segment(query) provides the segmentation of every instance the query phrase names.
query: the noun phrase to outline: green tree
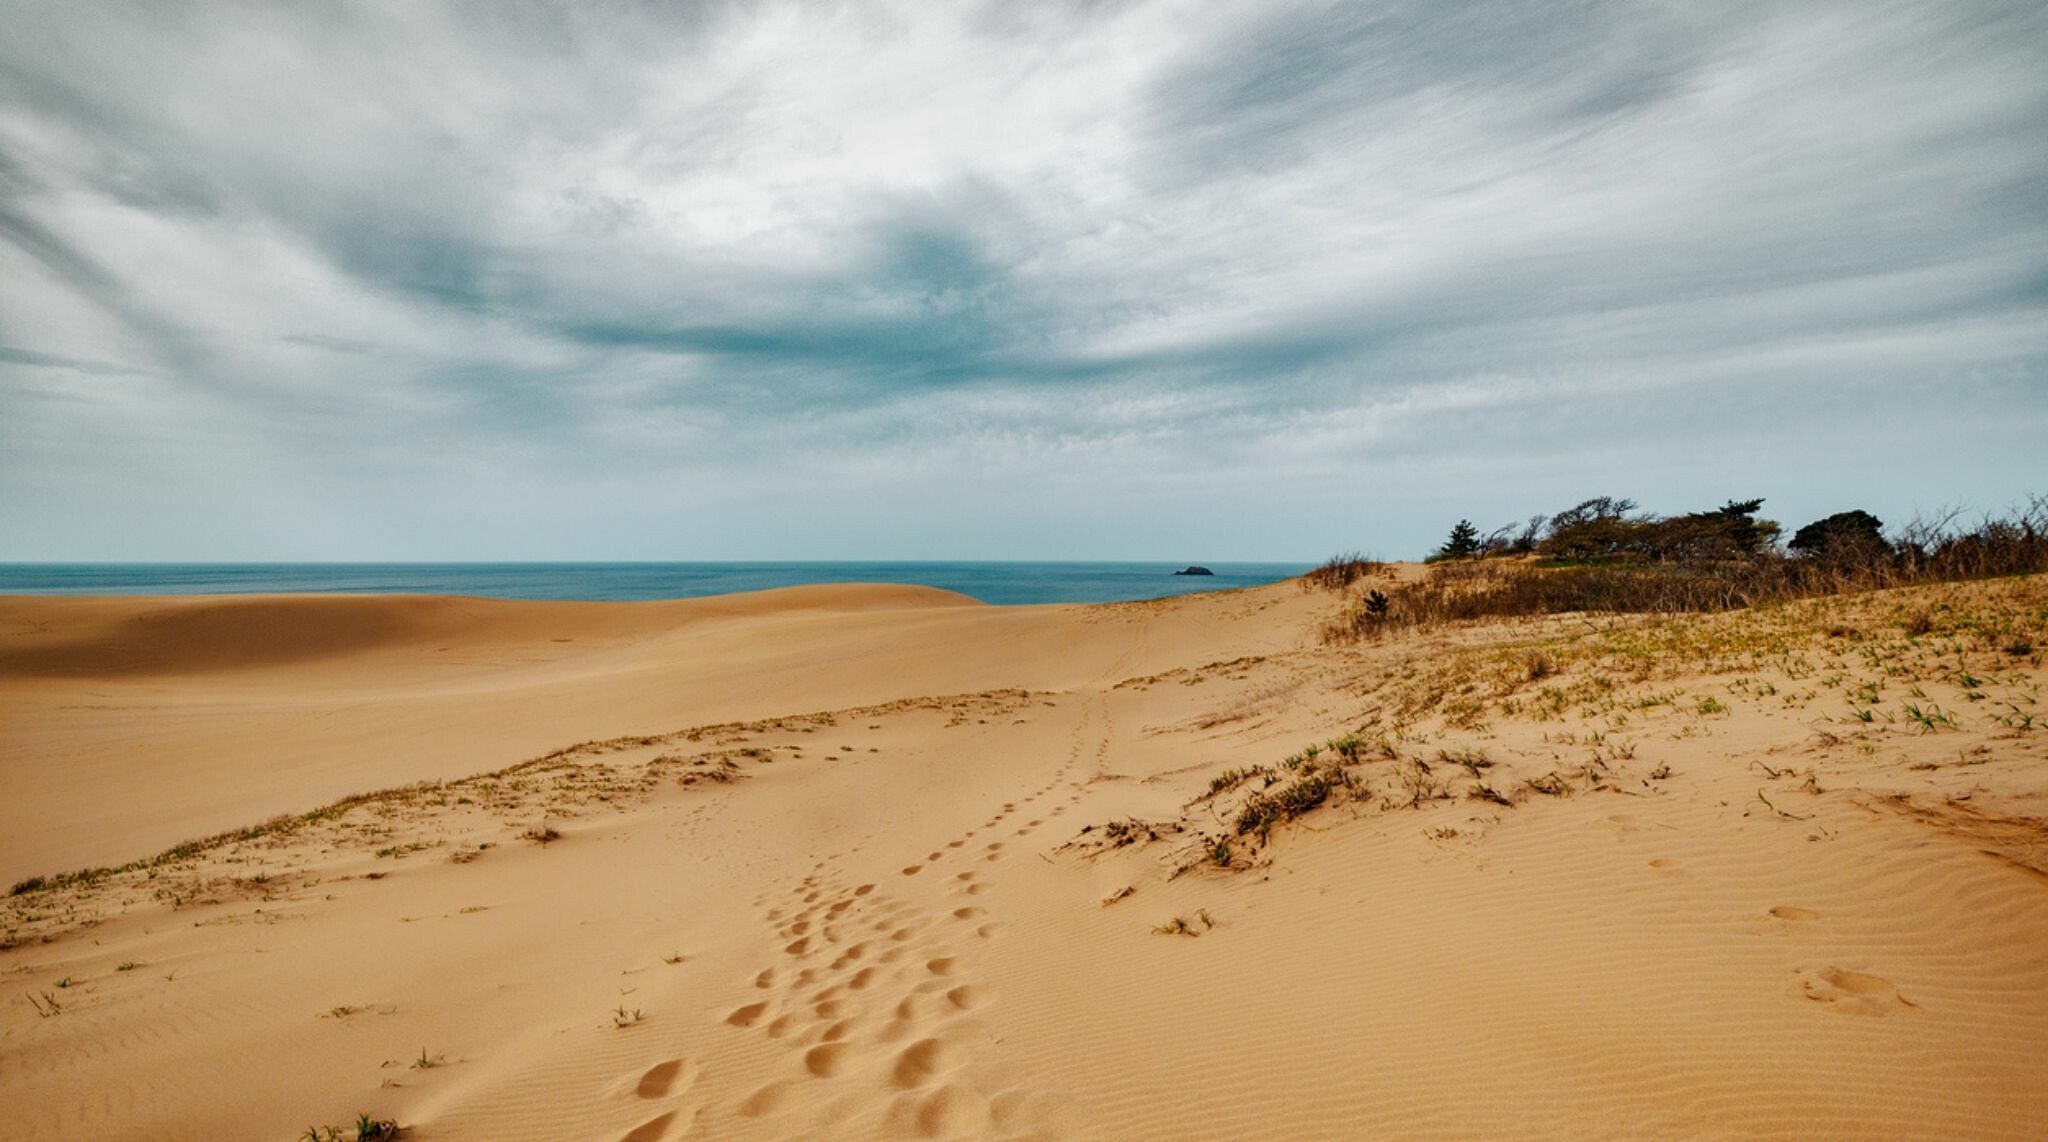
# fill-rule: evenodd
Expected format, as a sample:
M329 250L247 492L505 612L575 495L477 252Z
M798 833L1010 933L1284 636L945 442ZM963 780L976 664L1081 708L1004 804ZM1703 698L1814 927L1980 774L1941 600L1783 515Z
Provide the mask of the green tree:
M1882 522L1868 512L1858 509L1834 514L1801 527L1787 545L1790 550L1809 557L1844 558L1863 558L1886 557L1892 554L1892 547L1882 534Z
M1481 548L1481 541L1475 525L1469 519L1462 519L1454 525L1446 542L1434 556L1438 559L1457 559L1469 557L1478 553Z

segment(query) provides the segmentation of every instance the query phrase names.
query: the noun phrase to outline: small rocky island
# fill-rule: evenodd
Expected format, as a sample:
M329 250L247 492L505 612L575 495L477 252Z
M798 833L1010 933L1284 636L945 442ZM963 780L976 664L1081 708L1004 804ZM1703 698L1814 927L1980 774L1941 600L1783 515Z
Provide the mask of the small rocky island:
M1173 573L1179 576L1210 576L1214 574L1212 570L1206 567L1198 565L1191 565L1183 570Z

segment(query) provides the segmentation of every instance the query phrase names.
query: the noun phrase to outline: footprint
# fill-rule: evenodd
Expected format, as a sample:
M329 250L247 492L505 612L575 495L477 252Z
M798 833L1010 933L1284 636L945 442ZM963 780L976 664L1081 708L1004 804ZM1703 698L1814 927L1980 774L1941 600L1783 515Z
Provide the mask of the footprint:
M742 1006L728 1015L725 1021L730 1025L737 1027L751 1027L759 1021L768 1009L768 1003L764 1001Z
M926 968L931 974L944 976L952 973L956 961L951 957L939 957L927 961Z
M853 990L863 990L870 984L875 973L875 968L863 968L848 979L846 986Z
M998 1128L1006 1127L1026 1109L1026 1104L1031 1097L1029 1092L1017 1089L1011 1089L998 1094L989 1100L989 1114L992 1125Z
M796 1015L786 1013L779 1016L767 1025L764 1030L769 1037L779 1039L789 1032L798 1023Z
M1770 914L1778 918L1790 921L1811 921L1818 918L1818 913L1802 907L1780 905L1770 909Z
M915 1122L919 1134L925 1137L939 1138L975 1134L987 1129L989 1115L986 1100L954 1084L947 1084L935 1090L923 1099L916 1111Z
M638 1097L645 1099L656 1099L665 1097L670 1094L683 1067L684 1060L678 1059L657 1064L643 1074L636 1085L635 1092Z
M1891 982L1873 974L1834 967L1816 969L1802 969L1798 972L1803 993L1808 999L1835 1005L1836 1009L1874 1015L1884 1015L1901 1008L1918 1008L1916 1004L1902 996Z
M772 987L775 979L775 970L773 967L761 970L754 979L754 986L759 989L766 989Z
M784 947L784 951L788 954L794 956L805 954L810 945L810 938L806 936L797 939Z
M905 867L900 870L902 875L907 876L913 876L922 871L922 865L914 864Z
M946 992L945 997L953 1006L961 1010L967 1010L979 1005L982 1001L982 996L979 990L971 985L960 985Z
M988 923L977 928L975 934L977 937L985 939L990 938L997 934L1000 930L1000 925L996 923Z
M854 890L855 897L865 896L872 892L876 886L871 883L858 886Z
M769 1083L759 1088L742 1101L736 1109L741 1116L753 1118L764 1117L777 1111L784 1102L787 1091L787 1083L778 1081Z
M670 1111L654 1118L633 1129L622 1137L621 1142L655 1142L665 1136L670 1125L676 1117L676 1112Z
M952 914L954 918L961 920L974 919L986 914L984 909L976 907L964 907L953 910Z
M824 1078L834 1077L841 1072L850 1049L845 1043L831 1042L809 1049L804 1056L804 1067L814 1076Z
M928 1038L914 1043L898 1054L892 1072L892 1080L899 1088L908 1090L922 1086L947 1066L949 1055L944 1045L938 1039Z

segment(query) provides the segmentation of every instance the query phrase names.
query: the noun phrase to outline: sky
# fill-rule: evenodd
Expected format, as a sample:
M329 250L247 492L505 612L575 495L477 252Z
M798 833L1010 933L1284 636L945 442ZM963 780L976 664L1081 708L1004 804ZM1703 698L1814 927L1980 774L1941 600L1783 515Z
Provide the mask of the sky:
M0 560L989 559L1315 560L1340 550L1419 557L1462 516L1489 528L1608 493L1669 514L1757 496L1788 526L1854 507L1892 522L1951 505L1993 511L2048 487L2048 10L2036 0L1531 4L1513 0L934 3L280 3L0 1Z

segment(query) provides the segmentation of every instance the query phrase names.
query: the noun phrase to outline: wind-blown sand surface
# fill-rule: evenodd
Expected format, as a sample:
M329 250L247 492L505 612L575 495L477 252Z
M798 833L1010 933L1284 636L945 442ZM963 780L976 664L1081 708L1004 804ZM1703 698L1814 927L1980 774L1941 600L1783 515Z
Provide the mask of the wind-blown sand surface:
M668 603L564 604L416 598L0 599L0 880L102 868L6 897L0 936L0 1129L19 1137L288 1138L368 1112L420 1138L1689 1136L2042 1137L2048 1105L2048 759L2040 723L2048 586L2041 578L1907 591L1676 621L1566 618L1330 648L1317 635L1343 597L1296 584L1139 604L1002 608L919 587L825 587ZM1239 830L1245 808L1290 803L1305 812Z

